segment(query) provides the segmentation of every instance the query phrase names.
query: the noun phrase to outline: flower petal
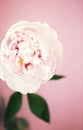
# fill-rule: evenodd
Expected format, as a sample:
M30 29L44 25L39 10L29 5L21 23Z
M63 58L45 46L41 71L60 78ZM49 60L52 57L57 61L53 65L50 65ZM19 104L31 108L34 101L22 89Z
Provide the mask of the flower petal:
M31 79L33 78L30 79L30 78L26 80L26 77L25 79L21 77L16 75L16 74L11 73L7 71L6 70L5 76L6 74L6 79L5 79L8 86L10 88L15 91L17 91L23 94L32 93L37 91L40 86L41 82L41 80L33 79L35 78Z

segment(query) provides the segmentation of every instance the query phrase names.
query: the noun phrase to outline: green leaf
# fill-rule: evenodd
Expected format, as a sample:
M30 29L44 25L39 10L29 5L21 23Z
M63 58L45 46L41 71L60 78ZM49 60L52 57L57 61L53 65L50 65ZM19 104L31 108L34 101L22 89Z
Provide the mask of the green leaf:
M22 118L14 118L8 122L5 127L6 129L7 130L29 130L29 124L26 119Z
M46 102L43 98L36 94L30 94L28 93L27 95L29 103L30 111L31 109L32 113L41 119L47 122L50 122L50 116L47 103Z
M22 95L18 92L15 93L10 97L7 107L5 111L4 119L4 123L5 123L13 118L18 111L20 110L22 103Z
M61 75L55 75L49 80L58 80L64 78L66 77L62 75Z

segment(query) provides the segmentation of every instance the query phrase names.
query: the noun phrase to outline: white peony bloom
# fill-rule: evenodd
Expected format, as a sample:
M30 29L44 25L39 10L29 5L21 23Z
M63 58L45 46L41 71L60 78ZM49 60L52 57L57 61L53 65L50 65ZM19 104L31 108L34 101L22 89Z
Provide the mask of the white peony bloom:
M48 81L55 73L58 67L60 66L62 58L63 52L62 46L57 37L57 36L56 32L52 29L51 29L47 23L35 22L21 21L17 23L11 26L11 27L6 34L6 35L1 44L0 53L0 79L1 79L6 82L9 87L15 91L21 92L22 94L33 93L31 92L36 92L40 86L42 84Z

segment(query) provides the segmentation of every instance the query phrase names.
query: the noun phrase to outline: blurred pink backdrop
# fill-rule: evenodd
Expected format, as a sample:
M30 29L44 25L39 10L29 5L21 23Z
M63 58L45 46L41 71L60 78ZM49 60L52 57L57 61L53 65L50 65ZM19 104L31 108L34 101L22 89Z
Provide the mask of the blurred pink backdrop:
M19 111L18 116L22 116L27 118L30 124L31 130L79 130L83 130L83 78L82 80L83 74L83 63L82 59L83 39L82 34L83 36L83 0L0 0L0 44L7 30L11 25L20 20L37 21L48 22L50 25L52 27L57 31L59 38L63 45L64 51L64 56L62 65L61 69L56 73L66 75L66 78L63 79L58 81L51 81L42 86L41 87L37 92L37 93L41 95L45 98L48 103L50 111L51 116L51 120L50 124L46 123L43 121L37 118L31 113L27 104L27 99L25 95L23 98L23 105L20 112ZM7 104L9 97L13 92L13 91L8 88L4 82L0 81L0 92L4 97Z

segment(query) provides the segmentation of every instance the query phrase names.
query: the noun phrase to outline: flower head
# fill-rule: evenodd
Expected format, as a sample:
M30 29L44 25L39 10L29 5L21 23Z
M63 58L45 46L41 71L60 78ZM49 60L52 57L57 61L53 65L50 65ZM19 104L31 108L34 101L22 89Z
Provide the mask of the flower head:
M62 46L57 37L57 36L56 32L52 29L51 29L47 23L35 22L21 21L17 23L11 26L11 27L6 34L6 35L1 44L0 55L0 78L5 81L11 89L21 92L23 94L31 93L37 91L37 90L40 86L42 84L48 81L55 73L57 69L61 62L62 58Z

